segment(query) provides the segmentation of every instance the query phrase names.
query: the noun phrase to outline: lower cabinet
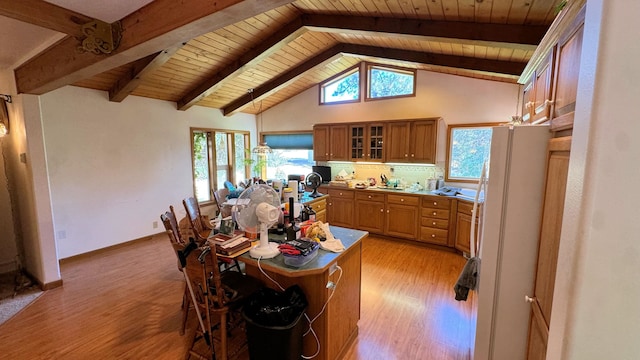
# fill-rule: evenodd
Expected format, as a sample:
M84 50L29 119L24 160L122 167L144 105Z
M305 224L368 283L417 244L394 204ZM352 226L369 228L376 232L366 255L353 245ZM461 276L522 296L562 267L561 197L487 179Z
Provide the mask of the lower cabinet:
M451 211L451 206L452 200L447 198L432 196L423 196L422 201L420 225L420 235L418 238L419 241L444 246L451 246L449 238L449 227Z
M454 245L456 249L466 253L470 253L470 240L473 203L465 201L458 200L456 219L456 231ZM481 207L478 207L478 215L476 218L475 231L477 240L478 226L478 219L480 216ZM477 248L477 242L476 244L476 250Z
M316 215L316 220L319 221L326 222L327 220L326 216L327 212L326 211L326 207L327 203L326 198L319 198L306 203L306 205L310 207L315 211Z
M418 237L418 223L420 198L418 196L402 195L398 195L386 194L386 210L385 233L387 235L414 240Z
M385 214L385 193L363 192L356 192L355 211L355 222L354 226L356 229L368 231L372 233L380 234L384 234Z
M332 225L352 228L354 225L354 190L348 189L328 189L329 198L327 201L327 222Z

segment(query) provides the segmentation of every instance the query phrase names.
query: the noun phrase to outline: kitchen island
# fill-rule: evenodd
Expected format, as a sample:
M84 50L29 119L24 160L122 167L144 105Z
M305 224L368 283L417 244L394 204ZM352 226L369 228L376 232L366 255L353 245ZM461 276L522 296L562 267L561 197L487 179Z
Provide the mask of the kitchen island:
M358 334L357 323L360 317L361 281L361 254L362 240L368 236L368 232L331 226L331 232L336 238L341 240L346 250L340 253L329 252L319 249L317 257L307 264L298 268L289 266L284 263L283 255L279 255L272 259L261 260L253 259L247 253L239 259L245 263L247 274L262 279L266 285L279 290L277 286L261 272L260 268L284 288L297 284L302 288L309 304L306 312L310 320L320 313L325 303L329 302L324 311L313 323L313 329L317 335L320 345L319 354L314 359L326 360L340 359ZM317 347L315 338L310 332L304 339L303 355L308 356L315 354ZM335 290L328 288L326 284L335 284ZM271 234L270 238L278 237ZM304 317L301 321L308 322Z

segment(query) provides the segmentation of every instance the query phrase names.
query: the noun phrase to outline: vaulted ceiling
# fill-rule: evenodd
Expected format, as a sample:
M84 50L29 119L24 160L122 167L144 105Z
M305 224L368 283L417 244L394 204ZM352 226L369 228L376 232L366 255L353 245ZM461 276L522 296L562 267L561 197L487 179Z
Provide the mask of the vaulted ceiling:
M96 54L79 49L87 34L81 25L95 20L87 15L40 0L0 0L0 15L65 33L66 37L15 69L18 92L41 94L65 85L72 85L108 91L110 100L120 102L132 95L172 101L180 111L195 105L221 109L225 115L237 112L256 113L265 110L363 61L484 79L515 83L555 16L559 0L232 0L213 2L209 0L154 0L118 21L122 30L119 45L110 54Z

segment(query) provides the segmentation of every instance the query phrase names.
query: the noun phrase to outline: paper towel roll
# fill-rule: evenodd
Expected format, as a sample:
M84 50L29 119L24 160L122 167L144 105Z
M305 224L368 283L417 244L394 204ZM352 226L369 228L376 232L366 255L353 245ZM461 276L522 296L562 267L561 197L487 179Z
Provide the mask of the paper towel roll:
M288 181L288 185L287 187L292 189L292 196L294 200L294 202L298 202L298 181L296 180L290 180Z

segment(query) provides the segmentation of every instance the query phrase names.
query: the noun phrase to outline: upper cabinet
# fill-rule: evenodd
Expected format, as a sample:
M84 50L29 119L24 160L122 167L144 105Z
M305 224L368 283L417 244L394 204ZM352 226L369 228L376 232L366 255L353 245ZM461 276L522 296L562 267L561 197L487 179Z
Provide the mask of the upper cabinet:
M387 151L386 162L435 163L437 134L436 131L436 119L429 119L427 120L420 120L391 122L387 124Z
M365 161L380 162L435 163L436 157L437 125L440 118L423 119L396 121L381 121L373 123L321 124L314 126L314 161Z
M384 140L385 127L383 123L376 123L374 124L352 124L350 127L350 160L355 161L375 161L380 162L385 161Z
M350 160L349 156L348 141L348 135L349 127L345 124L338 124L334 125L315 125L313 129L314 145L314 161L327 161L331 160L340 161L346 161Z
M579 1L569 6L560 13L541 42L519 80L524 85L522 93L523 97L522 106L523 121L530 123L540 123L549 122L552 131L568 130L572 128L574 115L583 35L585 7L578 3L585 1Z
M533 123L542 123L548 121L550 117L550 111L552 102L552 89L553 75L554 55L555 51L553 48L547 57L535 71L530 81L525 86L523 92L524 105L523 108L523 121Z
M574 115L577 92L577 87L580 65L580 60L583 36L584 24L583 19L578 26L572 29L561 38L558 44L557 67L555 75L554 100L553 120L551 124L552 130L561 130L573 127Z

